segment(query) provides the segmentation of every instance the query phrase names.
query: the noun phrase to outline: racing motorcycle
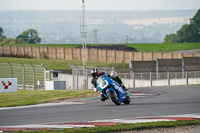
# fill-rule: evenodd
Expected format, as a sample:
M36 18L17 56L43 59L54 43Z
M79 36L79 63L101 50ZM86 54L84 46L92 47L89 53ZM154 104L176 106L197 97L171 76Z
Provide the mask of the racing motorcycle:
M123 89L116 81L112 80L109 76L105 74L106 75L101 75L97 80L97 87L107 99L109 99L114 103L117 105L119 105L123 102L124 104L128 104L132 101L131 100L129 96L127 96L127 94Z

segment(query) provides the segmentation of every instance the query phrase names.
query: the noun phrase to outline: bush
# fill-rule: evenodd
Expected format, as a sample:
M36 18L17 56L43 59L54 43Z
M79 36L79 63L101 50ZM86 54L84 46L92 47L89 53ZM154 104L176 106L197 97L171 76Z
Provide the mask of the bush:
M4 39L0 39L0 44L3 45L12 45L17 43L16 40L17 39L7 38L2 38Z

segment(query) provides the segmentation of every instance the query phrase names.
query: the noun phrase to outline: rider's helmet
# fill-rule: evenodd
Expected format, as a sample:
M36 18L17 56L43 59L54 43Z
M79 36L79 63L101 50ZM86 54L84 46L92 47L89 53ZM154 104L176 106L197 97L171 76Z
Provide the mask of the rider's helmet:
M93 78L98 78L99 74L99 70L97 68L93 68L91 71L91 74Z

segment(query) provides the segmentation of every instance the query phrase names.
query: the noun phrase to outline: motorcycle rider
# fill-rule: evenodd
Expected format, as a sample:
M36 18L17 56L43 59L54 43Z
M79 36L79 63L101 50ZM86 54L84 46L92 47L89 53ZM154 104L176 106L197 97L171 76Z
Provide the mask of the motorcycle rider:
M93 78L92 77L91 83L93 84L94 90L95 91L97 91L98 90L97 85L97 81L98 77L101 77L99 76L106 74L103 72L100 73L98 69L97 68L93 68L91 71L91 74ZM129 89L125 87L120 77L118 76L116 76L112 74L113 75L108 75L109 77L117 82L118 82L118 84L125 90L123 91L127 91ZM101 101L105 101L107 98L102 92L100 95L100 99Z

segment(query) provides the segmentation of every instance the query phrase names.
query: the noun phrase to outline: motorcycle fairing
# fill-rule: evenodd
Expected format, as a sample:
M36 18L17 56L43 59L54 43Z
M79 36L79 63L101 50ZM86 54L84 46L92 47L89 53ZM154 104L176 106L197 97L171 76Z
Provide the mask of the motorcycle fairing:
M122 88L117 82L113 80L109 77L107 76L109 75L103 75L99 77L97 81L97 85L98 89L104 93L106 96L108 92L111 91L116 92L118 95L119 100L122 102L124 101L126 97L126 93L125 92Z

